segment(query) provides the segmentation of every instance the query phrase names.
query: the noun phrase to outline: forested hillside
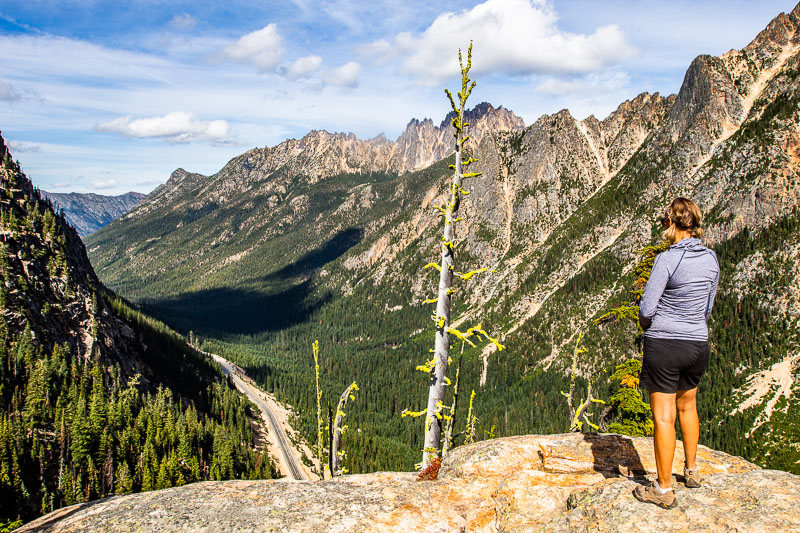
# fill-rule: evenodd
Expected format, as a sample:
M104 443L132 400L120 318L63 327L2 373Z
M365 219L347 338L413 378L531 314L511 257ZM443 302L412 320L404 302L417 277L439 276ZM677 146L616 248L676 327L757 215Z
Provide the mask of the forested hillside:
M255 433L249 418L251 405L223 378L220 369L187 346L182 338L163 324L143 314L103 287L94 274L78 235L31 184L0 139L0 271L0 306L0 524L29 519L62 506L106 496L173 486L204 479L275 476L269 457L254 451Z
M469 148L484 176L467 181L456 256L465 269L492 267L457 292L454 317L494 332L509 349L500 353L466 347L461 374L461 391L477 390L478 437L566 431L570 425L562 391L568 389L572 348L581 331L588 351L579 362L580 380L596 379L596 395L606 399L613 391L607 376L619 362L637 355L634 326L619 322L596 327L592 321L611 307L627 302L639 249L659 242L658 218L670 200L679 194L695 199L705 211L707 243L720 257L722 280L711 322L712 362L700 392L703 443L768 466L799 471L800 384L797 380L800 344L800 79L800 5L787 15L780 15L744 49L693 60L678 95L643 94L623 103L608 118L575 120L566 109L522 129L485 128ZM331 153L349 153L307 143L287 144L278 165L266 165L274 149L254 150L234 159L213 177L177 172L171 186L86 240L90 255L103 281L179 330L200 336L206 349L226 354L299 412L299 424L307 438L316 433L311 342L320 339L324 393L338 395L355 378L360 386L360 401L348 412L347 467L354 471L410 469L419 458L423 433L419 422L399 418L404 408L422 409L427 382L414 368L426 361L433 342L430 306L421 303L434 293L435 273L421 268L436 257L441 243L435 206L443 201L449 161L447 157L421 170L376 170L349 157L347 172L340 165L325 172Z

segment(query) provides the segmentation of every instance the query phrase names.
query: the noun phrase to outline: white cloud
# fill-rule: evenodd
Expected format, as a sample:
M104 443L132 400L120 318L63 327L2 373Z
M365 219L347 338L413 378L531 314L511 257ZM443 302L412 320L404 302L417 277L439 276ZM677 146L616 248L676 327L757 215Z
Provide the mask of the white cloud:
M365 23L369 24L370 20L365 20L364 14L370 10L364 9L373 2L362 2L350 0L327 0L318 4L319 8L323 11L332 19L346 26L351 33L359 33L363 30Z
M638 52L627 40L619 25L600 26L591 34L575 34L558 29L556 12L546 0L487 0L471 9L456 13L448 12L440 14L426 30L418 35L407 32L396 35L394 51L404 57L403 66L409 72L419 77L426 84L440 84L447 78L459 74L456 48L460 46L465 53L470 39L474 40L474 73L501 73L509 75L550 74L576 74L597 71L635 56ZM379 40L372 44L378 50L387 48Z
M163 138L172 143L202 142L207 141L216 144L228 144L232 142L229 122L223 120L203 121L198 119L193 113L175 111L160 117L134 119L130 116L120 117L114 120L97 124L96 129L100 131L118 133L124 137L139 138Z
M543 94L558 96L567 94L584 95L613 92L626 87L630 81L630 77L626 72L618 72L592 73L587 75L562 78L548 78L535 87L535 92Z
M11 102L20 100L22 96L15 88L11 83L0 81L0 101L6 101Z
M63 87L93 88L99 84L109 88L128 86L132 83L141 88L145 84L165 84L174 87L178 85L168 78L177 77L175 64L156 55L105 47L85 41L54 36L0 35L0 49L14 49L13 64L24 77L24 81L43 94L59 93ZM35 95L34 90L24 90L25 94ZM63 100L63 95L59 95L58 100ZM93 97L96 106L100 103Z
M42 148L38 145L32 143L17 141L9 141L8 146L12 154L28 152L31 153L40 153Z
M96 190L111 189L117 187L117 180L111 179L106 181L96 180L92 181L91 187Z
M325 78L325 81L330 84L350 87L354 87L358 85L358 78L361 72L362 67L358 63L351 61L329 72Z
M225 55L235 61L253 66L260 72L264 73L274 69L280 63L282 54L282 41L275 23L271 23L263 28L243 36L235 43L225 48Z
M67 188L71 187L72 184L69 182L59 182L48 185L48 188Z
M187 13L181 13L183 14L178 14L173 17L170 22L170 25L180 30L185 31L189 31L195 28L197 24L196 19Z
M387 39L380 39L375 41L357 46L357 49L360 55L365 58L371 58L378 64L384 63L389 57L392 51L392 45Z
M287 69L286 76L291 79L296 79L306 75L317 71L321 66L323 61L321 57L317 55L308 55L310 56L305 56L298 59Z

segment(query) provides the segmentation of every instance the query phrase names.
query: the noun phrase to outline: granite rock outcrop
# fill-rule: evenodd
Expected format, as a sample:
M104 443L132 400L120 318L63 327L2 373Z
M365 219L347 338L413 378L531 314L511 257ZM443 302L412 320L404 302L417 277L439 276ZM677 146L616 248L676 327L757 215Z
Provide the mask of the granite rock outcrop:
M636 501L630 492L655 471L651 439L606 435L573 434L507 437L459 447L443 462L437 481L418 481L415 473L381 473L346 476L327 481L303 482L286 480L204 482L165 490L110 498L61 509L24 526L19 532L36 531L117 531L268 532L373 531L377 532L622 531L800 531L800 476L762 469L742 459L700 446L697 462L705 481L700 489L684 489L679 476L673 483L679 506L669 511ZM673 471L682 472L682 447L679 442Z

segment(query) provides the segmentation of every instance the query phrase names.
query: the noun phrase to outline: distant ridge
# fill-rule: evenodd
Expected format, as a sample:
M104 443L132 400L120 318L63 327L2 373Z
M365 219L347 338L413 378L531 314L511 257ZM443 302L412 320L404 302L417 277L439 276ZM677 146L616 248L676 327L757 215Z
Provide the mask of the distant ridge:
M75 227L82 238L98 230L117 218L125 214L138 204L147 195L136 192L130 192L116 196L108 196L91 193L56 193L41 191L44 196L52 201L57 209L63 209L65 217L68 223Z

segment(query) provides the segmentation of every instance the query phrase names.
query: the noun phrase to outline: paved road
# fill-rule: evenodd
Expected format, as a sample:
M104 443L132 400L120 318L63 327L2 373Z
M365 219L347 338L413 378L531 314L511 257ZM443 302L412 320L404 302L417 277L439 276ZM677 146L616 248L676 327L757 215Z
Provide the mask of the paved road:
M308 479L291 450L291 447L284 431L273 412L262 398L257 387L243 380L240 376L247 377L241 368L218 355L198 350L202 353L210 357L219 363L226 375L230 375L237 388L251 400L262 412L267 415L271 429L276 437L282 453L285 463L290 471L292 478L296 480L304 480Z

